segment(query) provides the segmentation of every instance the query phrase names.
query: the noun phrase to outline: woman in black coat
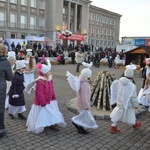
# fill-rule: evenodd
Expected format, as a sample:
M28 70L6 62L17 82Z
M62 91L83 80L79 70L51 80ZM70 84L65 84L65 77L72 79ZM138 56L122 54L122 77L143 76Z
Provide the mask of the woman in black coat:
M10 62L8 61L6 55L7 57L7 47L2 44L0 44L0 137L4 137L3 136L5 133L6 132L4 122L4 116L5 106L6 90L6 80L9 81L11 81L13 79L13 75Z

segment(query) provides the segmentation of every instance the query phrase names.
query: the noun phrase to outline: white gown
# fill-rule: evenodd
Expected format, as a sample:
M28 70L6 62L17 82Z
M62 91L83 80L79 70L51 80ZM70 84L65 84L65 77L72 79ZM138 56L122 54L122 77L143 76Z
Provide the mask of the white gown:
M44 131L44 128L52 125L56 124L61 127L65 127L66 125L66 123L65 122L62 114L59 110L58 106L58 102L55 100L54 100L49 103L51 104L48 104L45 106L44 107L33 104L29 113L26 125L27 127L27 131L30 131L34 133L40 133Z
M75 116L72 118L72 122L74 122L76 124L85 128L97 129L98 127L98 125L97 125L95 120L91 112L92 111L87 110L83 110L79 112L79 115Z

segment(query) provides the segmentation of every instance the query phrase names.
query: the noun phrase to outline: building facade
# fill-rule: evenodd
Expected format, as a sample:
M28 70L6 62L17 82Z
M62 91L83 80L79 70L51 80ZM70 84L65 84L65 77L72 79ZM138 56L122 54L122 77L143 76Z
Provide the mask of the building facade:
M102 47L103 49L108 48L115 48L115 46L119 44L119 37L120 25L120 21L121 15L118 14L101 8L90 5L89 15L89 19L88 39L88 43L93 43L91 44L95 45L99 47Z
M86 43L95 45L103 48L108 47L114 47L118 44L119 40L120 20L121 15L111 12L91 5L91 0L0 0L0 37L3 39L9 39L7 38L16 39L25 39L26 36L34 35L35 36L43 36L48 37L57 43L60 43L65 45L70 43L74 45L74 46L81 43ZM72 36L67 39L62 36L62 31L66 30L70 30L72 32Z
M45 12L44 1L30 0L0 0L0 37L3 39L10 38L19 39L23 39L28 35L32 35L43 36L44 34L44 16Z

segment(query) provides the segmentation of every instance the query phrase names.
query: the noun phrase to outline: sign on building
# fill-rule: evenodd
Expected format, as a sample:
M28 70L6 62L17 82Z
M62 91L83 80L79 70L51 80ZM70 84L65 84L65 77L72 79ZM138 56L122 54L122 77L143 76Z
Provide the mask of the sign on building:
M135 39L134 41L134 45L137 46L146 46L146 39Z

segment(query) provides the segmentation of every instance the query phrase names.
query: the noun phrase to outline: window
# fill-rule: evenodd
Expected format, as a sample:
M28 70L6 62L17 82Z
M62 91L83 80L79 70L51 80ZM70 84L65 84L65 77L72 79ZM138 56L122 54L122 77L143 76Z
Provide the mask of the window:
M96 21L100 22L99 21L99 15L97 13L96 17Z
M31 0L31 7L36 7L36 0Z
M11 33L11 38L14 39L16 38L16 34L15 33Z
M105 23L108 23L108 19L106 17L105 19Z
M71 10L70 15L72 15L73 17L74 13L74 8L71 7Z
M26 15L21 15L21 28L26 28L27 25L26 24L27 20L26 17L27 19Z
M17 19L16 14L11 13L10 16L10 27L16 27L16 25Z
M107 35L107 30L105 28L104 33L104 35Z
M5 16L5 12L0 12L0 26L5 26L5 19L6 21Z
M45 1L40 1L40 9L45 9Z
M108 47L107 46L107 41L105 41L104 44L104 46Z
M63 30L65 30L67 29L67 22L65 21L63 21L63 28L62 26Z
M107 35L110 36L110 31L109 29Z
M96 34L99 34L99 28L96 28Z
M103 20L104 17L102 15L101 20L101 22L105 22Z
M0 39L5 39L5 35L4 32L0 32Z
M95 20L95 15L96 14L92 13L92 20Z
M30 29L35 29L36 25L36 18L34 17L30 17Z
M39 21L40 30L44 30L44 18L40 18Z
M116 20L112 19L112 25L115 25L115 21Z
M103 29L100 29L100 33L102 36L103 32Z
M17 4L17 0L10 0L10 4L11 3Z
M64 6L63 9L63 14L67 14L67 7Z
M25 34L21 34L21 39L25 39L26 35Z
M27 6L27 0L21 0L21 5L23 5Z

